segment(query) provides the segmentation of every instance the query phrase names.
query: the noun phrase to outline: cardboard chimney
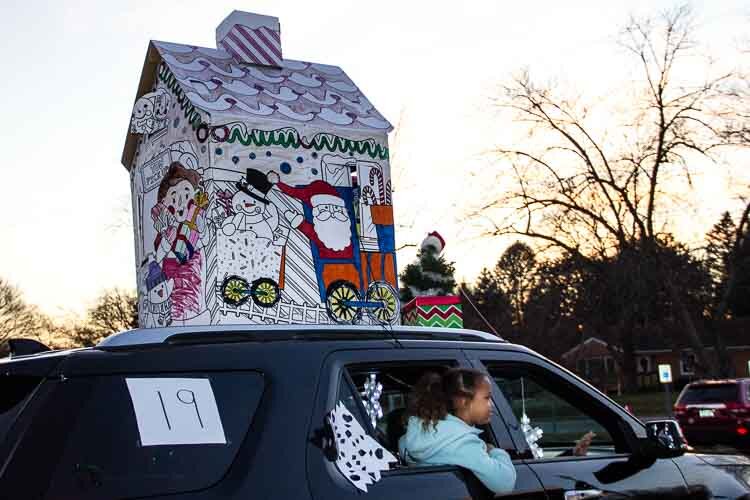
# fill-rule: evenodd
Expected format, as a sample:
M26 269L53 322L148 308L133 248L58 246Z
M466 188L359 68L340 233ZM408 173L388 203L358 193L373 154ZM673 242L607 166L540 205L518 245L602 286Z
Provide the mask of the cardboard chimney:
M392 127L340 67L284 59L278 18L234 11L216 29L217 49L154 41L149 43L122 158L131 180L141 327L245 323L318 324L340 323L391 324L399 322L391 184L387 136Z

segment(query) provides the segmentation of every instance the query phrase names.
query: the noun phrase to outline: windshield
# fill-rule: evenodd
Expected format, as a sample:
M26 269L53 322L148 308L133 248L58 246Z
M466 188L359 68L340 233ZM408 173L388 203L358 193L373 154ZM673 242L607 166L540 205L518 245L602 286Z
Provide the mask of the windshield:
M738 388L736 383L728 383L726 384L696 385L687 387L679 400L679 404L684 405L710 403L720 403L733 402L738 400Z

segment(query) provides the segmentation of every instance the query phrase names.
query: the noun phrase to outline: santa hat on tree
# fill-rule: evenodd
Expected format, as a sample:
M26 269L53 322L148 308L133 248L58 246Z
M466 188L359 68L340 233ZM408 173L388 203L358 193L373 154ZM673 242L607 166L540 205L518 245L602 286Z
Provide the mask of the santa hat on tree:
M422 251L424 251L429 247L434 248L437 254L441 254L445 246L445 241L441 235L438 232L434 231L429 233L422 243L421 246Z

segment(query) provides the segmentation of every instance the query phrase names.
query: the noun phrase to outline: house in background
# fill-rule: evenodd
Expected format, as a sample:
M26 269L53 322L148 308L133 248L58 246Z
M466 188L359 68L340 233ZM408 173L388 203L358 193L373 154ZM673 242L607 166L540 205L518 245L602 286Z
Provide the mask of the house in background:
M685 344L675 346L670 344L669 336L661 335L639 335L636 341L635 357L638 387L642 389L659 389L658 364L670 364L675 385L679 387L698 378L696 371L697 358L695 352ZM561 355L562 364L587 380L605 393L618 394L624 386L624 378L612 352L619 354L622 350L616 346L611 347L604 340L594 337L590 337ZM750 377L750 319L739 319L724 322L719 326L730 357L731 368L737 377ZM709 335L703 334L703 343L710 358L716 355Z
M393 128L340 67L283 58L279 19L234 10L216 29L216 48L153 41L149 43L121 161L130 174L133 207L140 318L142 327L244 323L399 323L394 227L387 133Z

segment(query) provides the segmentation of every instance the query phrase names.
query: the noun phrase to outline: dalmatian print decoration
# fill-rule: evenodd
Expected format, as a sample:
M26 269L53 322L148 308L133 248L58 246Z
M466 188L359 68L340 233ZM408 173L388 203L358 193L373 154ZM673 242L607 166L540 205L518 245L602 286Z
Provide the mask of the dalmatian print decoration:
M337 447L336 467L356 488L367 493L367 485L377 482L381 479L381 471L388 470L390 463L397 462L397 458L381 446L378 442L368 435L341 401L326 417L333 432Z

